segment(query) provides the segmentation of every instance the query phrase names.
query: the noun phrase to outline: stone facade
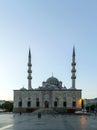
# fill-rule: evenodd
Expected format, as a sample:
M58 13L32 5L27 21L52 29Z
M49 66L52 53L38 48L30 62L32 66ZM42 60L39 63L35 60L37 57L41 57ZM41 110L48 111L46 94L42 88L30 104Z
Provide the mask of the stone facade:
M67 109L72 109L76 110L77 108L77 110L81 109L81 90L77 89L78 90L65 89L67 90L14 90L14 112L25 111L23 112L32 111L39 108L63 108L69 110Z

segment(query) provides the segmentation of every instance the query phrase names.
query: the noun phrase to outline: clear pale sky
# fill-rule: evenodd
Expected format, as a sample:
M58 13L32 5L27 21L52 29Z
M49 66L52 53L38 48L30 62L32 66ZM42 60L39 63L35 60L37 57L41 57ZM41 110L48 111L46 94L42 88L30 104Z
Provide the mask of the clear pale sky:
M71 86L71 69L72 55L73 45L75 46L76 56L76 64L77 62L76 68L77 72L76 73L77 78L76 81L76 88L82 89L82 98L93 98L97 97L97 0L0 0L0 99L13 100L13 90L19 89L23 87L28 88L27 73L28 54L29 48L31 49L32 59L32 72L33 70L32 77L33 75L32 83L32 87L35 88L42 85L42 81L46 81L52 74L56 77L63 82L63 87L64 85L68 88L72 87Z

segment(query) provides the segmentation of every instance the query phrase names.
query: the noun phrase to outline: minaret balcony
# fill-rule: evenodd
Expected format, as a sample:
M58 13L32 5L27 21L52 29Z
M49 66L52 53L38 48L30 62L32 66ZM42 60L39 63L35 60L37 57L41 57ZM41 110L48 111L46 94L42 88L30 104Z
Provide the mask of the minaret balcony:
M74 75L70 77L72 78L70 79L76 79L76 76Z
M28 66L32 66L32 64L30 63L28 63Z
M33 78L30 76L26 77L31 80Z
M32 70L28 70L28 73L32 73Z
M76 64L75 62L70 65L74 66L76 65Z
M76 72L76 69L72 69L71 72L74 73Z

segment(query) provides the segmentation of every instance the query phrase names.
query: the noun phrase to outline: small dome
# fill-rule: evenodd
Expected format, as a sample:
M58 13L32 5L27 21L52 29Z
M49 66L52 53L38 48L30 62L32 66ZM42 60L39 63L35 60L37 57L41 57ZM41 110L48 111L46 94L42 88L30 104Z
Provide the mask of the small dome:
M27 90L27 89L23 87L19 90Z
M48 78L46 82L49 84L59 86L59 82L58 79L52 76L53 77Z

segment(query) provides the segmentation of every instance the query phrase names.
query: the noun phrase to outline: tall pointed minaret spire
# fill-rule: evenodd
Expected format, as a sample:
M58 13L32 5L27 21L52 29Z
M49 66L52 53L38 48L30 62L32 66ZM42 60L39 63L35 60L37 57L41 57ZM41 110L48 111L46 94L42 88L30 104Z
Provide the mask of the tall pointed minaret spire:
M31 82L32 78L31 73L32 73L31 66L32 66L31 61L31 52L29 48L28 62L28 78L27 76L28 80L28 90L31 90L32 88Z
M71 64L72 66L72 71L71 69L72 77L71 75L72 83L72 87L70 88L75 89L75 84L76 74L75 76L76 71L75 66L76 66L75 57L75 47L73 47L72 62Z

